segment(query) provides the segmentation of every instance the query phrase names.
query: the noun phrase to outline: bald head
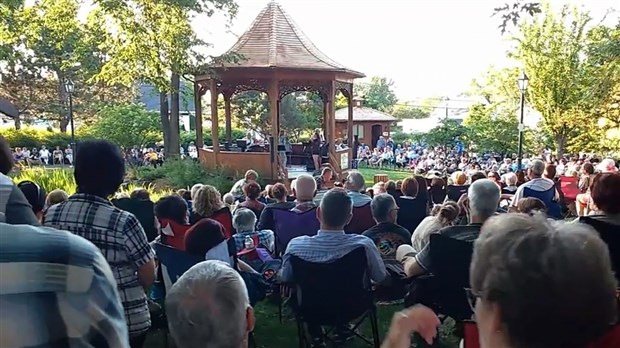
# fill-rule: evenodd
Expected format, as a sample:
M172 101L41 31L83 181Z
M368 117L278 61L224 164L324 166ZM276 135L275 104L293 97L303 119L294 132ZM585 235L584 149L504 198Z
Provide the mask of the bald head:
M301 202L306 201L312 201L316 193L317 187L315 179L309 175L301 175L296 179L295 184L293 188L296 199Z

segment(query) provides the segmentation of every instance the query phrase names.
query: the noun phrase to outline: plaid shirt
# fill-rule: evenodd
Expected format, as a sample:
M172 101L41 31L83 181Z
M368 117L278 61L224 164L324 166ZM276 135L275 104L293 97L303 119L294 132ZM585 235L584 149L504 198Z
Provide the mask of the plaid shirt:
M238 232L233 236L236 245L237 251L242 251L245 247L245 238L248 236L252 237L257 236L259 244L266 248L272 253L274 249L275 237L274 232L270 230L259 230L261 231Z
M0 306L2 314L0 318L0 347L53 347L70 348L97 347L106 348L129 347L127 328L119 296L111 269L99 250L90 242L64 231L26 225L9 225L0 223Z
M96 196L84 194L74 194L68 201L50 207L44 218L44 225L66 230L83 237L90 241L99 248L110 265L117 283L120 296L125 312L130 338L139 335L147 331L151 324L146 295L138 280L137 271L140 267L154 258L154 252L148 243L144 230L134 215L114 207L109 201Z

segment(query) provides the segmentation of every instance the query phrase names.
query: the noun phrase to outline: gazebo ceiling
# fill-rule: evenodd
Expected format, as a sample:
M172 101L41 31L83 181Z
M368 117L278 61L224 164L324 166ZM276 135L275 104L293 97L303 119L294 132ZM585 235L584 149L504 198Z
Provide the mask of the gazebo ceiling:
M248 30L242 35L234 46L226 52L233 53L243 56L238 63L228 62L220 66L227 70L267 68L268 69L297 70L331 72L351 78L360 78L365 76L364 74L347 68L328 57L315 46L299 28L291 18L277 2L272 1L262 10Z

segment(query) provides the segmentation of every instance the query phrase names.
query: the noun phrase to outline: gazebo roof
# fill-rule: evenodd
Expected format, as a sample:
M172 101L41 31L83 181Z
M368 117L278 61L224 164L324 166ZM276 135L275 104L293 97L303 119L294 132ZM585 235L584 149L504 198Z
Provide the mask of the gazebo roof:
M387 122L392 122L398 119L388 114L381 111L366 107L355 106L353 109L353 121L364 121ZM348 121L348 108L342 108L335 111L335 115L336 121Z
M250 27L227 52L239 54L244 57L237 63L223 63L224 68L277 68L307 70L329 71L347 74L354 78L366 76L361 73L347 68L331 59L319 50L305 35L291 18L277 2L271 1L258 15Z

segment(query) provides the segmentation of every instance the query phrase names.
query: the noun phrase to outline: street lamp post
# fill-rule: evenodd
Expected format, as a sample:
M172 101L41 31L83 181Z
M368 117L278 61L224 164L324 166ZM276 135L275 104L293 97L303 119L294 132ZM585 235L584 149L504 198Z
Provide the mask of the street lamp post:
M518 127L519 132L518 141L518 149L517 168L522 170L523 145L524 121L525 98L525 94L528 85L529 79L525 72L522 72L522 74L518 81L520 92L520 121Z
M72 96L74 92L74 82L70 79L66 79L64 84L65 90L68 96L69 108L69 114L71 130L71 139L72 161L75 161L76 151L75 134L74 130L74 126L73 107Z

